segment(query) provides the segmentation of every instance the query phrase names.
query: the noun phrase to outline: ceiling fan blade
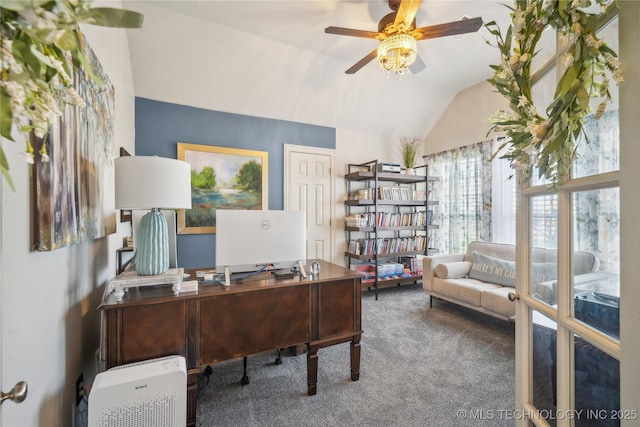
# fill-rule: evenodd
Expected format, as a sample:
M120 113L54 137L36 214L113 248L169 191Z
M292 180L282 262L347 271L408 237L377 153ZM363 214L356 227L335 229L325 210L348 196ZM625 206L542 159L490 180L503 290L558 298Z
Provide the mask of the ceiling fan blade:
M420 72L426 68L425 64L422 60L419 55L417 55L415 61L409 67L409 69L412 74L416 74Z
M400 24L404 24L403 28L408 30L411 26L414 20L421 3L421 0L402 0L399 7L394 24L395 28L399 30Z
M346 74L353 74L358 71L370 62L377 57L377 49L375 49L355 64L352 67L345 71Z
M425 27L415 29L411 34L417 40L427 39L469 33L477 31L482 25L482 18L478 17L475 18L465 19L457 21Z
M377 38L381 33L371 31L352 29L347 28L330 26L330 27L325 28L325 33L330 34L343 35L356 37L371 38Z

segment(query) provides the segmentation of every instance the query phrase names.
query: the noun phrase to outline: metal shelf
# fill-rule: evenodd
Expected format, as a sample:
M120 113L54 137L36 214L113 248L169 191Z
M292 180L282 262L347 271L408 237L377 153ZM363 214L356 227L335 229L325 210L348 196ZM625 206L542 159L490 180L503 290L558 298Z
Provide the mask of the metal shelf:
M363 208L364 212L373 213L377 216L382 207L396 207L393 212L400 213L402 208L407 209L411 212L426 212L430 206L435 206L439 204L437 201L429 200L429 183L438 182L440 178L428 175L428 166L424 165L414 168L419 174L411 175L401 173L379 172L379 163L377 160L360 164L349 164L345 180L348 195L353 194L351 184L355 182L364 183L367 190L376 189L372 194L378 195L379 182L395 183L398 187L411 186L414 190L423 188L426 193L426 200L388 199L365 199L345 200L347 215L355 212L350 208L359 207ZM430 224L426 225L382 227L376 225L367 227L346 226L345 231L349 234L346 241L351 241L351 233L368 233L368 239L388 238L389 233L393 233L394 238L402 238L412 236L422 236L426 239L425 244L426 248L422 251L410 251L379 254L370 254L358 255L348 252L344 252L350 268L352 264L350 260L373 261L376 269L373 280L363 280L363 286L373 287L375 291L375 298L378 299L378 285L407 283L422 280L422 274L414 274L408 277L399 277L392 279L382 279L377 276L379 260L396 258L399 262L401 257L415 257L419 255L426 255L430 252L428 238L430 230L439 229L438 225ZM365 262L354 263L360 265ZM383 236L378 235L383 232Z

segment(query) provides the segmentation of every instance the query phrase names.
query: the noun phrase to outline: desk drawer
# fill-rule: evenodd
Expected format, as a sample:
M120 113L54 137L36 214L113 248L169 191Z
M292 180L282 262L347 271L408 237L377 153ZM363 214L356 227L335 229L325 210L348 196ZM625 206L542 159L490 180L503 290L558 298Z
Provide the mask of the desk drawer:
M256 292L249 292L218 296L204 299L200 303L199 365L201 366L260 352L289 346L309 341L309 289L306 285L292 287L278 288Z

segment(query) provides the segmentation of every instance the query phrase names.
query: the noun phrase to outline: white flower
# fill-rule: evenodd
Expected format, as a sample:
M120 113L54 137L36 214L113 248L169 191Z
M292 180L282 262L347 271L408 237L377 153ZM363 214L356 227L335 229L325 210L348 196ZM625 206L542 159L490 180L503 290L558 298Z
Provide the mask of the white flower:
M574 23L574 24L579 22L580 20L580 14L576 11L572 11L571 14L571 22Z
M34 156L33 152L32 152L26 151L28 152L23 152L23 154L25 157L25 161L29 164L34 164Z
M20 105L24 104L26 98L24 88L18 82L12 81L2 81L0 85L4 86L7 92L11 98L13 103Z
M518 99L518 107L523 107L527 106L529 102L528 98L524 95L520 95Z
M576 37L580 37L582 33L582 27L578 22L571 25L570 30Z
M42 162L49 162L50 159L48 154L46 151L46 144L43 143L42 146L41 150L39 151L40 157Z
M20 74L23 72L23 67L15 59L12 52L12 40L8 40L3 37L0 42L1 46L0 53L1 67L3 70L8 69L11 73Z
M586 42L589 47L593 47L598 49L603 45L603 41L595 38L591 33L587 33L589 34L586 34L585 39Z
M534 138L540 140L545 137L548 131L548 123L545 121L541 123L531 123L528 128L529 131Z

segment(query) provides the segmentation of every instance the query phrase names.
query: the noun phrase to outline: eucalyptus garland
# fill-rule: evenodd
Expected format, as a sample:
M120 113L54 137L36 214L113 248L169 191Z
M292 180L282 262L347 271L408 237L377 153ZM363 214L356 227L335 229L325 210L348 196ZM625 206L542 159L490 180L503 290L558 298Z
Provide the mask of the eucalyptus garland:
M40 139L46 137L53 123L58 119L65 105L84 106L84 102L74 88L74 71L82 68L100 85L86 59L82 54L78 25L84 23L101 26L125 28L138 28L142 26L143 17L140 13L128 10L104 7L91 7L91 0L2 0L0 8L0 136L13 141L14 131L23 133L26 142L25 159L27 163L34 163L34 156L39 155L43 162L49 161L45 143L39 153L35 153L30 141L31 132ZM0 146L0 170L9 185L13 188L8 161L3 149Z
M505 144L508 150L501 157L509 160L512 168L523 173L524 179L529 179L535 169L553 187L565 176L569 174L571 164L576 157L576 147L586 116L591 113L590 100L597 97L601 100L595 113L595 118L601 117L611 99L608 72L618 85L624 83L616 53L596 35L599 14L585 12L586 8L592 6L592 0L516 0L511 13L512 22L504 35L494 21L484 25L496 38L501 57L501 64L490 66L495 72L493 77L487 80L509 101L510 111L500 110L488 118L493 125L489 132L501 132L507 136ZM536 46L544 30L548 25L569 41L569 47L562 56L563 72L555 91L553 102L540 114L533 102L531 92L531 62L537 52ZM606 10L606 0L595 0L603 14Z

